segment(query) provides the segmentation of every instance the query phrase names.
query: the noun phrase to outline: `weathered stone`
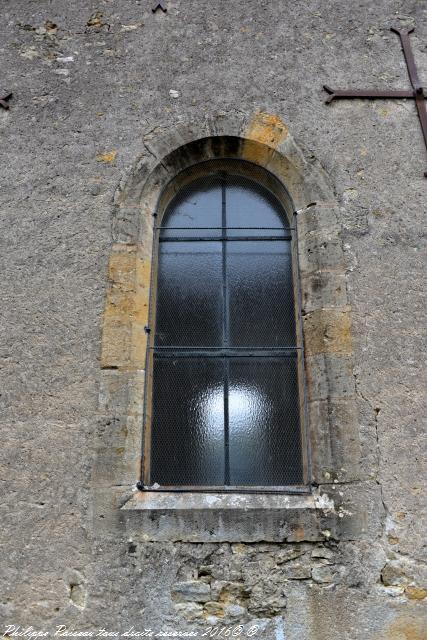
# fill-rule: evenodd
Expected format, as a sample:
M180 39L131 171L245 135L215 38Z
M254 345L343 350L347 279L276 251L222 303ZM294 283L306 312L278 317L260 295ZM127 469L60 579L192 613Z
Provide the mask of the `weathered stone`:
M409 585L405 588L405 592L408 598L412 600L423 600L427 598L427 588L423 588L415 586Z
M324 541L322 530L329 526L335 529L336 514L331 510L324 511L322 504L313 496L288 496L268 494L260 494L249 497L243 494L229 495L211 493L189 494L138 492L127 502L122 511L126 522L127 532L136 540L170 541L183 540L190 542L235 542L240 541L253 542L269 540L273 542L281 542ZM217 516L223 511L227 513L227 518Z
M208 603L246 609L243 636L264 640L425 640L425 520L422 506L426 464L423 455L425 316L425 227L425 149L413 101L337 101L328 106L323 103L321 85L389 88L407 85L406 71L397 36L388 32L389 26L417 27L410 37L416 63L422 64L425 29L422 3L377 1L356 3L298 2L166 2L168 13L152 12L149 2L54 2L6 2L1 24L2 90L15 92L8 111L0 109L0 125L3 151L0 225L1 299L0 363L1 423L0 474L3 486L1 507L0 621L54 633L57 623L77 631L164 629L200 635L209 625L240 624L241 619L206 613ZM305 328L307 387L313 478L327 497L320 509L317 491L280 506L250 493L232 510L218 500L215 508L204 509L188 494L144 510L125 508L139 499L134 485L140 477L149 294L154 221L160 222L176 172L198 162L224 156L244 157L267 168L286 187L286 216L298 226L302 302ZM212 577L218 599L220 581L241 584L242 600L216 603L192 601L175 602L171 595L176 583L197 579L199 569L214 567L199 578L202 585ZM328 561L340 568L332 582L285 578L286 565L303 564L323 572ZM337 560L316 556L322 543L332 547ZM362 437L362 466L357 447L359 430ZM170 100L171 87L181 96Z
M212 601L210 602L206 602L204 606L204 609L207 614L221 617L224 616L224 608L225 604Z
M348 303L348 299L346 287L346 277L345 273L322 271L317 271L306 276L301 276L301 284L302 302L301 306L303 315L322 308L344 308Z
M311 576L315 582L322 583L329 583L337 581L338 572L336 567L328 564L314 567L311 572Z
M310 565L306 562L289 562L282 567L283 577L288 579L297 580L301 580L310 578L311 572Z
M419 588L426 588L427 584L427 569L423 563L417 563L407 558L398 556L395 560L391 560L385 564L381 572L381 581L387 586L413 586Z
M219 600L220 596L221 593L224 587L228 584L226 580L213 580L211 583L211 591L212 599L215 600Z
M350 398L354 396L355 392L355 383L352 369L353 365L351 357L325 353L312 356L307 356L307 374L306 379L310 401L323 400L327 400L337 398Z
M189 621L193 621L201 618L203 614L203 607L199 604L192 602L187 602L185 603L181 603L175 604L175 609L179 615L184 617Z
M172 597L178 602L205 602L210 601L211 593L209 584L201 581L189 581L177 583L173 586L172 593Z
M334 354L342 356L349 356L352 352L351 320L350 311L347 307L342 309L322 309L308 313L303 319L304 327L305 344L307 355L312 356L319 354Z
M308 235L299 242L299 249L298 253L301 272L304 276L324 270L339 270L343 272L345 267L342 247L340 239L335 235L331 235L331 230L324 232L320 232L312 235Z
M236 619L236 617L240 621L242 621L244 617L247 613L247 610L243 607L237 604L229 604L225 606L224 611L224 615L231 618Z
M304 549L297 548L290 546L292 547L282 548L274 551L274 559L275 563L279 565L293 560L300 557L304 554Z
M313 476L317 482L339 481L355 480L361 478L360 449L357 408L352 397L343 399L339 398L332 398L326 401L314 402L308 402L308 421L316 429L310 432Z
M335 552L330 549L323 547L315 547L311 552L311 557L314 558L320 558L329 560L333 560L335 558L336 554Z
M303 240L310 236L335 229L340 230L339 212L332 202L322 205L319 203L313 206L305 207L297 213L296 221L299 239ZM306 203L309 205L312 203Z
M266 617L271 617L283 614L286 608L287 602L286 596L283 591L283 585L279 588L275 585L268 584L268 581L260 581L254 588L249 602L247 606L248 610L251 614L261 618Z

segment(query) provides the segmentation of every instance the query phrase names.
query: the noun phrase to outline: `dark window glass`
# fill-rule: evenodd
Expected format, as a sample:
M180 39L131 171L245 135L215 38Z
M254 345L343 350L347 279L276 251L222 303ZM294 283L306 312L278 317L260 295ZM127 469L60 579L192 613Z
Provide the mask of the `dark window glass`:
M222 485L224 477L224 460L223 363L218 359L156 357L154 365L155 392L153 398L153 413L155 418L152 435L152 481L167 485Z
M228 236L239 235L239 228L244 227L246 235L264 236L277 235L285 235L285 228L283 224L287 224L283 210L273 195L260 185L253 182L244 177L235 177L232 183L227 185L226 195Z
M261 240L263 241L231 242L227 243L227 272L229 296L230 342L232 346L276 347L295 347L295 319L292 272L291 242Z
M156 340L156 345L181 346L220 346L222 342L222 325L223 311L222 288L222 255L220 242L171 242L161 242L158 266L158 278Z
M169 206L163 218L161 236L166 237L184 237L188 236L195 237L200 235L213 236L221 236L220 228L222 223L222 184L219 176L210 176L209 179L203 178L195 180L181 190L173 200L173 206Z
M283 209L273 194L247 178L222 171L191 182L178 193L167 208L159 230L159 250L157 284L156 329L154 336L150 482L165 486L225 487L244 486L276 487L303 483L300 428L295 311L292 274L291 232Z
M302 482L300 458L301 458L296 360L292 357L273 358L263 357L261 358L234 358L230 359L229 384L229 447L230 485L275 486Z

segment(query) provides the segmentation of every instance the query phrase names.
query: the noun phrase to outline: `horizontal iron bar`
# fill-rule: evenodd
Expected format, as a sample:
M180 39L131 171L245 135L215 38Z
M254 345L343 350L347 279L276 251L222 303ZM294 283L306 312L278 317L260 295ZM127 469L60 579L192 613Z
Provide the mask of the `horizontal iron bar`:
M230 236L224 237L218 236L204 236L194 237L190 236L176 237L164 237L160 236L159 241L162 242L180 242L205 241L209 242L220 241L281 241L291 241L293 236L287 235L285 236Z
M292 350L299 349L302 347L294 346L287 346L279 347L275 346L269 347L244 347L232 346L228 347L222 346L196 346L188 345L190 346L172 345L155 345L149 348L157 350L191 350L193 351L202 350L206 351L231 350L235 351L240 350L249 351L247 350L254 351L279 350Z
M258 486L217 486L198 486L184 485L180 486L174 485L154 485L152 486L144 486L143 491L151 491L159 493L164 492L182 492L219 493L226 493L230 492L237 493L257 493L255 494L272 493L301 494L307 494L311 493L310 487L305 485L266 486L268 487Z
M415 98L414 91L408 90L372 90L368 89L364 90L334 90L334 98L370 98L374 99L389 98L399 98L406 99Z
M276 230L280 231L287 230L295 230L294 227L233 227L229 226L223 227L195 227L191 226L183 227L177 227L161 226L154 229L157 230L212 230Z
M297 353L301 348L277 349L253 350L242 350L224 349L219 351L199 350L169 350L163 349L159 350L154 347L154 353L157 357L168 358L225 358L248 357L296 357Z
M385 90L363 89L359 90L343 89L343 90L324 87L329 94L329 95L325 102L329 103L336 99L347 99L351 98L358 99L387 99L391 98L398 99L412 99L416 98L416 92L413 90ZM427 97L425 91L423 94L424 98Z

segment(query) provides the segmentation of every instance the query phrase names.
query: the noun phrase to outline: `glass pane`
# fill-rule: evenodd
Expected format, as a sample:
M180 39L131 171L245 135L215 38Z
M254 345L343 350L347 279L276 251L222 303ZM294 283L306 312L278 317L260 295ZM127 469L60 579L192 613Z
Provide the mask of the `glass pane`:
M230 360L229 413L229 441L230 485L277 486L302 483L303 479L302 475L296 358L265 358L234 358Z
M267 227L275 230L260 229L244 230L229 229L228 235L277 235L281 236L287 234L284 228L289 226L285 213L276 199L268 190L243 177L229 176L227 180L226 197L227 227Z
M227 243L227 277L229 289L230 329L230 345L235 346L258 347L280 347L295 346L295 316L292 277L291 243L287 241L261 241L245 242L235 241Z
M224 409L223 390L224 364L220 359L184 358L169 359L156 357L154 367L151 482L163 485L222 485L224 481Z
M178 237L189 236L193 237L206 236L221 236L221 229L194 229L194 227L222 227L222 188L219 176L215 175L198 179L182 189L169 205L160 226L170 228L161 230L161 237Z
M160 242L159 248L157 307L155 344L161 346L220 346L222 339L222 252L221 242Z

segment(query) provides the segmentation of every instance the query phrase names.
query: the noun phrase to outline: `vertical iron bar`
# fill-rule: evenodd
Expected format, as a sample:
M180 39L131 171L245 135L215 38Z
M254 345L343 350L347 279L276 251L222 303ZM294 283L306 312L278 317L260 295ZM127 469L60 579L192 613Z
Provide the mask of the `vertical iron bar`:
M226 227L227 223L226 210L226 174L224 171L222 174L222 266L223 288L223 347L229 347L229 305L228 294L227 271L227 231ZM229 361L227 357L224 360L224 485L230 485L230 479L229 444Z
M408 29L410 30L404 29L401 30L393 27L392 26L391 31L399 35L403 52L405 59L410 80L413 87L416 92L420 89L422 89L422 85L418 77L418 74L413 54L410 43L409 34L413 32L414 28Z
M417 92L416 95L415 101L422 130L426 147L427 147L427 111L424 97L421 93Z
M410 80L415 93L415 101L421 126L425 143L427 148L427 112L422 84L419 78L413 54L409 37L409 34L413 32L413 28L408 30L392 28L391 31L399 35Z

